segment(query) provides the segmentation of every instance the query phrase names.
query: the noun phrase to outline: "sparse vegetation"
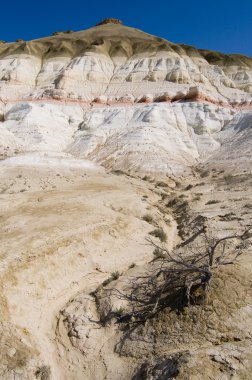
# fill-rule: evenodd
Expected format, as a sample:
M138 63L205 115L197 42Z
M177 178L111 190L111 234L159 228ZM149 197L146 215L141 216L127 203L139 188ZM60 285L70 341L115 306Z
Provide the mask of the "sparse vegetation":
M157 182L156 186L161 187L168 187L168 184L162 181L158 181L160 182Z
M108 24L110 23L115 24L123 24L121 20L113 18L107 18L103 20L95 25L96 26L98 26Z
M64 33L61 31L56 31L52 33L52 37L53 36L59 35Z
M36 378L42 380L50 380L51 376L51 370L49 366L44 365L40 367L36 370L35 375Z
M145 181L150 181L151 179L151 177L146 175L141 179Z
M228 213L224 215L219 215L220 220L223 221L229 221L238 220L242 220L242 219L236 216L235 213L231 212L229 213Z
M123 307L121 307L117 308L114 312L114 314L115 314L120 317L124 314L124 310Z
M233 174L228 174L223 177L225 182L228 184L232 183L234 181L235 177Z
M114 271L116 272L112 272L110 277L104 281L103 280L102 286L104 286L104 287L108 285L113 281L117 280L120 276L120 272L118 271Z
M167 225L170 226L171 224L171 220L169 218L165 218L164 220Z
M154 230L149 233L151 235L160 239L161 242L166 242L167 238L167 234L164 232L163 228L158 228Z
M206 202L205 205L210 205L220 203L220 201L218 200L210 200Z
M135 267L137 266L135 265L137 264L133 263L129 266L129 269L131 269Z
M173 214L178 225L178 230L179 236L183 239L184 239L188 225L189 221L189 211L190 207L189 206L189 202L186 200L181 199L177 197L176 199L176 197L171 199L170 200L166 205L166 207L172 208L173 212Z
M190 185L186 186L185 190L187 191L193 188L193 185L192 184L188 184Z
M184 194L181 194L177 197L180 198L185 198L188 197Z
M125 172L119 169L115 170L112 170L112 173L116 175L122 175L127 174Z
M120 276L120 272L118 271L113 272L111 274L111 278L113 281L118 279Z
M191 230L191 235L171 252L166 247L158 245L149 239L149 243L155 247L154 254L155 258L149 268L145 275L137 278L130 278L129 286L125 292L114 289L111 291L120 299L128 301L129 307L118 319L119 322L132 323L142 322L147 320L166 307L177 310L182 310L186 307L194 305L200 305L206 302L211 286L212 277L218 272L220 267L233 264L239 256L251 246L252 228L243 230L240 234L237 233L219 238L213 236L207 233L207 227L202 219L195 229Z
M171 199L170 199L168 203L167 202L166 207L171 208L175 206L179 201L178 198L173 198ZM181 197L179 198L183 198L185 197Z
M200 195L195 195L193 199L191 200L194 201L198 201L202 198L201 197Z
M155 256L154 260L161 259L161 258L165 258L165 254L157 247L156 247L153 252L154 257Z
M200 173L200 177L203 178L210 176L209 175L209 171L208 170L204 170L206 171L203 171Z
M63 34L69 34L73 33L73 30L67 30L65 31L56 31L52 33L52 36L55 36Z
M102 282L102 286L104 286L104 287L111 283L113 280L110 276L109 278Z
M152 216L153 215L147 214L145 214L142 219L147 222L151 224L151 222L152 224L154 220Z
M168 194L164 193L162 193L161 195L160 193L162 201L166 199L168 196Z
M246 203L243 207L245 208L252 209L252 203Z
M233 175L232 174L228 174L224 176L224 179L227 181L233 178Z

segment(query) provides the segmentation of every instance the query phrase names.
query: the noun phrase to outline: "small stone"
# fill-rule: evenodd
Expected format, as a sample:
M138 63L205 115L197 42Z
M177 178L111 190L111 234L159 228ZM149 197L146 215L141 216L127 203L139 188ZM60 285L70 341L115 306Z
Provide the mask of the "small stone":
M72 330L70 330L68 334L69 337L77 337L78 335L76 331Z
M8 355L9 357L13 357L16 353L16 349L13 347L8 350Z

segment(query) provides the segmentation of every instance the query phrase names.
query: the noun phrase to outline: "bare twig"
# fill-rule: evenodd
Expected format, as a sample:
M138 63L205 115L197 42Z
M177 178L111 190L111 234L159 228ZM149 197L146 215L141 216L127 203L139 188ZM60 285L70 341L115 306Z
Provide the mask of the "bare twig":
M115 289L110 289L111 294L123 300L128 301L129 311L119 317L119 322L125 320L134 322L144 321L154 315L159 311L166 307L179 309L192 304L201 304L206 298L211 286L211 280L216 269L221 266L231 264L247 249L250 243L248 239L252 237L251 227L247 228L240 234L234 234L220 238L212 237L207 233L207 227L200 225L198 229L195 225L191 235L171 252L167 248L164 244L158 244L150 238L147 239L148 243L162 252L162 256L150 264L146 274L135 278L131 277L126 288L122 291Z

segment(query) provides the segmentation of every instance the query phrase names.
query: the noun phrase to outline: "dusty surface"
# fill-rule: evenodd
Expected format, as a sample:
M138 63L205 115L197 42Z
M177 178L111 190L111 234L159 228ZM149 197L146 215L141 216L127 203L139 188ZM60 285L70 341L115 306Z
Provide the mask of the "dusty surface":
M187 200L193 213L207 215L216 230L229 231L242 225L251 224L251 174L247 172L237 176L228 176L220 170L210 168L207 174L200 169L191 178L179 183L167 178L165 183L122 175L108 174L98 167L68 168L61 163L54 166L24 164L12 165L7 159L1 162L1 339L1 378L6 379L33 379L41 377L43 366L50 366L51 379L128 379L141 376L142 366L157 377L155 369L166 356L178 353L190 363L191 377L183 377L187 367L180 364L180 379L199 379L205 365L209 373L206 378L218 378L223 371L228 380L233 372L237 379L248 379L251 344L251 285L250 280L251 258L248 254L235 266L221 272L216 280L224 290L218 293L213 286L212 302L204 309L198 308L191 310L182 319L165 312L149 325L139 329L120 347L122 333L116 324L104 329L97 323L99 319L94 300L90 294L114 272L119 271L126 278L141 269L142 265L152 260L153 248L146 243L146 238L156 225L162 226L168 235L168 244L170 248L180 239L176 227L177 210L165 206L167 202L183 195L183 200ZM228 360L233 364L235 355L241 363L231 371L221 362ZM200 324L191 322L203 314L211 314L212 328L205 316ZM142 219L145 214L154 216L152 225ZM214 199L215 203L205 205ZM128 269L134 263L137 267ZM192 189L187 189L188 184L192 185Z
M63 33L36 41L1 44L0 51L0 305L0 379L7 380L136 380L140 379L219 380L251 380L251 325L251 250L247 250L238 262L215 273L212 289L207 304L188 308L181 313L167 309L131 332L114 321L106 326L100 321L109 301L106 297L94 296L96 289L103 290L110 283L122 287L133 276L143 273L153 259L153 248L146 239L153 230L162 228L167 237L166 247L170 250L183 238L191 218L201 215L207 218L211 231L218 236L239 231L252 225L251 162L251 99L252 67L251 58L235 55L226 55L172 43L135 29L113 24L107 24L76 33ZM123 305L117 299L112 306L118 311Z
M101 379L184 379L250 379L251 369L251 335L252 331L251 310L252 295L251 290L251 270L252 266L251 249L236 264L225 267L215 274L209 299L205 306L194 306L180 313L170 310L165 310L143 325L132 327L119 326L113 322L105 327L101 327L97 322L103 313L107 313L107 293L100 293L99 307L97 310L97 300L85 292L75 298L62 310L59 327L60 342L65 341L61 334L63 327L67 329L72 343L86 358L84 371L88 378ZM251 185L251 174L247 172L236 176L228 176L220 170L214 169L206 173L199 170L201 174L191 178L189 185L193 187L188 190L188 182L178 184L176 188L165 187L163 182L153 188L153 184L147 185L161 197L156 205L168 224L173 217L178 223L178 235L186 228L188 213L192 216L202 215L208 218L212 233L218 236L224 236L252 224ZM135 277L146 274L142 265L124 271L124 274L111 285L121 289ZM121 298L114 296L112 310L116 311L128 306ZM168 241L174 244L179 239L168 232ZM70 377L81 379L81 375L74 372ZM185 208L179 206L185 201L189 206ZM98 358L97 362L93 362L93 356ZM167 203L174 205L167 208Z
M22 369L27 365L31 372L27 378L33 378L36 367L43 364L51 366L54 380L63 378L58 365L59 353L54 343L57 315L69 298L83 289L91 289L109 276L111 272L127 268L132 262L141 263L151 257L150 249L146 246L145 237L151 226L142 220L142 216L147 212L148 204L143 196L149 196L149 192L144 185L133 179L125 179L115 175L107 175L100 170L70 169L59 166L55 168L24 166L11 166L2 162L1 169L1 289L2 353L15 348L15 353L1 361L1 378L26 378ZM22 356L22 363L15 365L14 358ZM8 365L15 367L11 372ZM30 363L30 356L34 357Z

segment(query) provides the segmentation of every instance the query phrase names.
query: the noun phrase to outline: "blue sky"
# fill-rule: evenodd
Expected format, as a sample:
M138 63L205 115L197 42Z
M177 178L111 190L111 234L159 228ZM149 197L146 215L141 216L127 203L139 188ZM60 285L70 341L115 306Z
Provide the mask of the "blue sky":
M252 0L229 1L225 0L198 0L171 0L92 0L42 0L16 0L8 1L1 1L0 39L10 41L20 38L27 40L49 35L53 32L67 29L78 30L87 29L104 18L111 17L122 19L125 25L139 28L147 32L167 39L173 42L193 45L199 48L203 48L230 53L238 53L252 56Z

